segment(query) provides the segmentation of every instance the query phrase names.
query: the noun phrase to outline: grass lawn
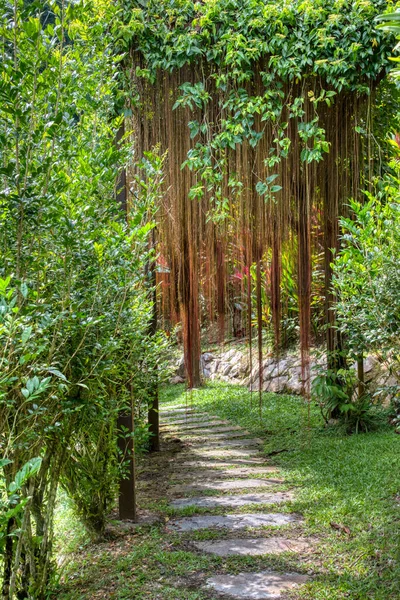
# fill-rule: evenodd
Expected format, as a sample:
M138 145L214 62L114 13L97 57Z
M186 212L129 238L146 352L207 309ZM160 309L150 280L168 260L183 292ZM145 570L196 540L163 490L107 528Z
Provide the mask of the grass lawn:
M214 383L203 389L186 393L183 386L167 386L162 391L161 401L165 405L188 403L242 426L265 441L264 450L271 462L280 468L285 479L285 489L295 490L295 499L285 510L303 513L306 521L298 535L310 535L315 542L313 554L304 558L291 554L258 558L250 557L223 558L200 554L191 550L187 535L178 535L165 529L171 514L161 488L157 498L150 499L139 492L139 501L144 507L155 509L161 516L160 523L110 538L98 544L84 543L64 569L61 581L54 596L60 600L119 599L202 600L216 598L199 585L210 575L220 572L230 573L260 569L293 570L311 575L311 582L289 596L299 600L337 600L347 598L354 600L400 600L400 437L386 426L374 433L347 436L336 428L325 428L316 406L308 406L301 398L272 394L263 394L262 421L260 417L257 394L252 395L240 386ZM197 534L198 539L211 537L214 533L205 531Z

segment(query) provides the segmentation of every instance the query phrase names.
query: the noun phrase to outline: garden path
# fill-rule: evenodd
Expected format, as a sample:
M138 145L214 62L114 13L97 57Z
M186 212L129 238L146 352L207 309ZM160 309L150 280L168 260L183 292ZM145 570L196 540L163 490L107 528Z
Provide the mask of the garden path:
M245 572L217 574L204 580L202 584L203 588L216 593L217 597L247 600L264 600L284 598L287 591L292 590L307 582L307 575L291 572L279 572L275 570L251 570L251 557L270 556L288 552L297 554L313 552L312 540L291 535L291 527L301 522L301 516L290 512L290 502L294 496L293 491L285 489L285 483L274 466L266 463L261 450L262 440L250 438L248 432L216 417L184 405L176 405L160 411L161 430L165 441L178 437L185 442L186 449L177 456L172 468L176 470L175 483L169 487L169 506L175 510L175 516L167 523L170 530L186 534L203 530L209 534L206 540L188 539L192 550L217 556L249 556L249 570Z

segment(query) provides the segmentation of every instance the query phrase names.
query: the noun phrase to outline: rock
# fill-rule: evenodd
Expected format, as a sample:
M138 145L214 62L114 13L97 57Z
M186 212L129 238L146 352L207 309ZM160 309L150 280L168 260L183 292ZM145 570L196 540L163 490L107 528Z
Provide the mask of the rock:
M184 361L184 357L181 357L177 364L176 375L182 378L186 379L186 370Z
M196 448L191 451L198 456L213 458L223 458L225 457L229 459L232 458L253 457L257 452L257 448L227 449L209 448L211 449L201 448Z
M276 359L272 357L268 357L270 358L265 359L262 364L263 368L266 368L272 365L275 365L276 363Z
M253 365L253 368L251 376L251 381L252 383L256 383L259 381L259 377L260 371L259 367Z
M364 370L365 374L369 373L375 369L375 367L380 367L380 363L379 362L376 358L372 356L368 356L364 361Z
M204 419L201 419L193 417L192 418L188 417L187 419L170 422L165 422L160 425L161 428L173 428L174 430L178 429L181 431L193 430L206 427L214 427L222 425L228 425L228 422L221 420L217 417L213 420L208 421Z
M185 383L185 379L182 377L178 375L176 375L170 379L170 384L176 385L174 384L180 384Z
M211 442L207 441L203 446L203 448L224 447L228 448L237 447L241 448L242 447L260 446L265 442L259 438L244 438L242 439L232 439L218 440L214 442L212 440Z
M232 379L236 379L240 377L240 374L239 369L237 365L234 365L230 371L229 374L229 378Z
M235 362L241 359L241 353L236 349L230 349L230 350L223 354L222 356L225 361L230 362Z
M269 380L273 375L277 368L277 366L275 362L273 361L274 362L270 362L270 364L265 367L263 371L263 381Z
M186 467L206 468L208 469L213 468L226 467L230 467L234 465L244 465L253 467L255 465L264 465L266 459L253 457L239 458L234 457L234 458L226 460L217 457L216 459L211 458L207 460L200 459L200 460L185 461L181 463L181 466Z
M247 479L215 481L183 485L170 486L171 491L179 493L184 493L192 491L215 490L238 490L267 487L282 483L282 479L263 479Z
M209 379L211 376L211 371L209 369L205 368L203 370L203 374L204 378Z
M212 508L221 506L234 507L238 507L253 504L277 504L292 500L293 497L291 493L287 492L278 492L276 493L256 493L250 494L218 496L183 498L175 500L170 503L170 507L179 509L191 506L202 508Z
M251 384L249 387L249 390L254 392L258 392L260 388L260 383L258 379L252 383Z
M265 600L278 599L282 597L282 593L291 590L308 581L308 577L304 575L290 573L280 574L268 571L263 571L258 573L243 573L236 575L218 575L208 580L206 584L217 592L239 600Z
M290 358L281 359L278 361L276 361L276 370L275 377L285 375L294 364L294 359L289 357Z
M219 516L208 515L188 517L171 521L169 527L178 531L193 531L211 528L222 528L230 530L237 530L249 527L257 528L260 527L277 527L301 521L299 517L293 514L271 513L244 513L242 514L231 514Z
M210 430L208 428L191 431L185 433L181 432L182 435L208 436L212 435L212 439L218 438L228 434L230 438L234 435L241 436L250 435L249 431L243 430L240 426L230 425L220 427L216 427Z
M209 469L199 468L195 472L189 471L183 473L179 472L179 479L184 481L191 480L198 482L200 477L204 477L207 483L214 478L224 478L228 479L246 477L254 475L269 475L272 473L278 473L278 469L275 467L236 467L231 469L227 468L221 469L216 469L214 466L213 470Z
M203 361L206 363L210 363L210 362L215 360L216 357L213 354L209 353L204 353L202 356Z
M211 374L214 374L218 372L220 364L220 360L219 359L212 361L209 365L209 369Z
M249 361L248 357L244 356L242 356L240 360L237 364L239 373L242 377L248 374L249 370Z
M311 545L305 540L297 539L291 539L283 537L272 537L268 538L253 538L249 539L243 538L239 538L193 542L192 543L197 549L207 553L223 557L234 556L260 556L266 554L279 554L285 552L303 552L311 549Z
M181 414L174 416L170 415L166 415L160 414L165 419L164 424L174 425L193 424L199 422L199 423L204 422L211 417L207 414L199 413L192 414L188 413L187 416ZM219 419L216 416L215 419ZM176 420L170 420L174 418Z
M225 440L229 442L231 439L241 438L245 435L243 431L228 431L224 433L213 433L217 430L204 430L202 434L199 430L187 432L180 432L180 436L192 438L195 437L200 438L207 438L208 441L221 441ZM250 435L248 431L246 435Z
M222 375L226 377L229 374L232 369L232 365L228 363L222 363L219 370L221 371Z
M290 393L297 394L301 394L302 390L302 382L300 378L296 375L291 375L289 379L286 384L286 390Z
M196 409L189 405L185 407L173 407L160 410L160 415L164 417L171 418L177 417L181 418L187 415L190 416L199 415L206 415L206 413L200 413L196 411Z
M286 391L289 378L288 376L279 376L266 382L263 386L263 391L267 391L271 392L280 393Z
M363 361L364 369L364 373L365 375L369 373L375 369L377 367L379 371L380 365L378 359L372 356L367 356ZM357 362L354 362L352 366L353 369L357 370Z

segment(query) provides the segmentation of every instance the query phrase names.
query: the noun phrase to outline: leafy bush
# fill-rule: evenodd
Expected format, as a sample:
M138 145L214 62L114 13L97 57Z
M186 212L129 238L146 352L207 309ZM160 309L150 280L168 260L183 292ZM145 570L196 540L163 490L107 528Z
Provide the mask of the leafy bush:
M132 152L125 140L117 147L114 140L122 119L115 114L115 103L119 96L117 84L117 64L112 45L112 30L119 27L118 14L111 3L16 3L0 2L1 56L0 89L0 247L0 453L5 457L1 487L1 537L5 548L2 597L46 597L52 569L53 513L60 481L68 490L86 526L97 535L101 534L115 495L117 480L123 467L117 459L116 416L123 408L148 402L148 391L164 341L148 332L152 311L145 267L153 257L149 254L152 202L144 185L127 217L116 203L116 174ZM37 458L41 459L28 481L21 481L16 501L13 486L20 473ZM157 189L157 171L146 175ZM16 502L19 511L10 513L9 506Z
M357 380L356 372L352 369L324 370L318 376L313 379L311 388L312 396L314 400L320 408L323 417L326 423L329 423L333 417L345 426L348 433L353 433L367 432L375 428L381 424L383 413L379 408L374 405L369 394L365 393L359 397L356 392Z
M389 376L387 385L383 384L378 391L396 397L400 379L400 264L399 260L400 244L400 198L398 188L399 181L393 176L382 181L381 190L375 197L366 192L366 203L350 200L351 217L341 219L343 248L335 260L334 271L334 285L338 299L337 306L338 326L346 342L350 359L355 359L373 353L378 355Z

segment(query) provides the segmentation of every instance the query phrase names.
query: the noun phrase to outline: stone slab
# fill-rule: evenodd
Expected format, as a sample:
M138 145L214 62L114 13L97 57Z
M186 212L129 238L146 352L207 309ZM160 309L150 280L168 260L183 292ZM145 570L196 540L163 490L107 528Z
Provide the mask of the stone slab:
M225 529L234 531L246 528L277 527L301 522L299 515L279 513L244 513L242 514L231 514L218 516L216 515L205 515L181 518L170 522L168 526L175 530L182 532L213 528Z
M197 430L203 430L204 432L204 427L208 427L206 431L210 431L210 427L213 430L218 428L222 425L226 425L228 423L226 421L222 421L216 418L215 420L209 421L200 420L192 421L185 421L181 423L175 424L164 423L160 424L160 429L161 427L163 433L169 431L176 433L182 433L189 432L197 435Z
M195 542L191 542L197 549L207 553L223 557L234 556L258 556L266 554L280 554L284 552L302 552L310 550L311 546L306 540L299 539L295 540L282 537L272 537L268 538L255 538L249 539L243 538L239 538L220 540L214 540Z
M210 427L209 423L213 424L215 423L218 425L223 425L227 424L227 421L220 420L220 418L215 416L208 415L200 416L191 416L189 415L185 418L180 419L173 421L169 421L165 420L161 425L163 427L175 425L179 428L183 425L187 425L194 426L194 428L201 426L202 427Z
M282 574L269 571L264 571L256 573L241 573L237 575L218 575L207 580L207 586L213 589L217 592L226 596L240 600L273 600L281 598L283 593L293 589L300 585L305 584L309 579L307 576L294 573L290 573Z
M209 460L193 460L191 461L187 460L180 463L180 467L199 467L204 468L223 467L227 467L235 465L245 465L247 466L262 465L266 462L264 458L251 457L245 458L236 457L230 460L223 460L216 458L216 460L209 456ZM173 465L179 469L177 462Z
M197 481L202 477L206 479L213 478L219 478L246 477L254 475L268 475L272 473L277 473L278 469L275 467L237 467L230 469L215 469L215 465L212 469L207 469L202 467L198 468L194 471L190 471L179 473L179 479L190 479Z
M180 498L173 501L169 504L173 508L184 508L191 506L202 508L213 508L223 506L239 507L251 504L271 504L282 503L293 499L292 493L286 492L277 492L275 493L255 493L232 495L203 497L199 496L190 498Z
M192 409L196 407L190 403L180 403L182 404L172 405L166 405L162 404L159 408L159 412L161 413L165 411L175 410L180 409L192 408Z
M174 492L182 493L194 491L213 490L220 490L224 491L229 490L236 490L256 488L267 487L282 483L282 479L240 479L238 480L232 480L215 481L191 484L177 485L171 486L170 490Z
M191 452L197 456L204 458L228 458L226 459L235 458L242 458L253 457L257 456L257 448L255 447L253 448L244 448L238 449L234 448L230 449L206 448L193 448ZM259 459L262 457L258 455Z
M196 431L190 431L186 433L181 433L181 435L189 435L201 437L208 437L212 435L212 439L217 439L224 436L224 434L230 437L239 436L250 435L250 433L238 426L224 426L222 427L216 427L211 431L208 429L196 429Z
M191 411L187 411L180 413L171 413L161 414L159 419L166 423L180 422L184 423L188 421L199 421L204 420L210 418L210 415L206 413L202 413Z
M188 405L187 407L173 407L165 409L161 409L159 412L160 415L174 414L189 413L194 413L198 410L197 409L193 407Z
M204 449L218 447L224 447L222 446L231 447L242 447L255 446L259 446L263 444L263 440L258 438L254 438L232 439L224 438L226 439L215 441L207 441L207 443L202 446ZM211 439L211 437L208 438Z

